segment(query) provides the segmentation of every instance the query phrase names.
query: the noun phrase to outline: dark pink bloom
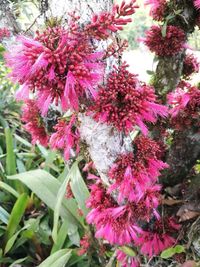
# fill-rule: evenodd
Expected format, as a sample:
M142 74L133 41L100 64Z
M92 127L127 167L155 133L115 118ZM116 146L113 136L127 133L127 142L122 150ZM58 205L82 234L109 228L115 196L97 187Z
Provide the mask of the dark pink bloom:
M122 251L121 250L117 250L117 257L118 261L120 261L122 265L120 266L125 267L139 267L140 265L138 259L135 257L131 257L127 255Z
M89 161L91 162L86 163L83 169L84 172L89 172L90 170L94 170L95 169L95 165L94 165L93 161Z
M150 86L144 84L140 84L135 75L130 73L127 69L127 65L124 64L117 69L117 68L108 76L107 84L99 89L98 96L94 103L90 108L91 113L95 119L112 125L118 129L119 131L123 131L127 133L133 130L136 126L140 127L142 133L146 135L149 132L145 123L148 122L155 123L158 116L165 117L167 114L167 108L157 103L156 102L156 96L154 92L154 88Z
M152 188L152 194L154 190L155 199L157 198L160 187L151 185L156 182L161 170L168 167L166 163L162 162L159 157L161 151L159 145L154 141L147 137L141 136L135 139L134 146L135 152L120 155L110 170L108 176L113 180L113 184L109 187L108 191L111 192L117 189L118 191L118 201L120 202L124 200L124 198L130 201L138 201L145 196L146 192ZM155 205L152 206L157 209L158 204L156 201L153 201Z
M144 44L151 50L149 51L155 52L156 55L161 56L172 56L178 53L185 47L186 37L184 31L180 28L176 26L169 25L166 29L166 33L164 36L162 33L162 28L161 26L157 26L153 25L146 33L146 36L144 40Z
M94 37L98 39L105 39L109 37L111 31L112 32L116 32L123 29L122 25L123 26L132 21L132 19L130 18L125 18L123 17L129 16L135 13L135 9L139 7L135 4L136 0L131 0L129 4L126 4L125 1L122 1L121 5L115 5L112 10L111 12L103 12L98 15L96 14L93 15L91 23L88 24L86 28L88 32L89 35Z
M82 239L80 241L80 245L81 247L78 251L78 255L80 256L86 253L87 253L87 252L90 247L90 238L87 234L85 235L84 235Z
M3 27L5 28L0 28L0 43L4 38L9 37L10 37L10 32L7 28Z
M187 79L190 75L194 73L198 73L199 69L199 63L196 57L193 56L195 55L189 54L185 56L183 64L183 69L182 73L183 77Z
M97 184L91 186L91 193L90 197L87 202L87 207L92 209L87 216L87 222L95 225L97 230L95 236L98 238L103 238L107 240L112 244L117 244L121 245L128 244L137 238L138 233L141 233L141 229L137 226L136 221L139 215L143 218L147 215L144 209L145 208L140 205L129 204L131 205L118 206L117 202L109 195L101 185Z
M171 108L170 113L172 116L173 117L177 116L178 113L185 108L190 100L190 96L189 93L180 88L178 88L173 92L168 94L168 103L172 106L172 110Z
M69 160L71 151L74 148L77 154L79 151L79 143L78 145L79 139L79 133L75 126L76 117L73 115L68 123L65 119L60 119L56 126L54 128L56 132L51 135L50 142L50 146L54 149L59 149L64 151L64 158L67 160Z
M200 0L193 0L194 4L194 5L198 11L200 8Z
M70 184L68 184L66 190L65 198L66 197L68 199L70 199L74 197Z
M172 126L179 130L183 129L187 126L191 126L192 125L198 127L200 126L199 118L200 98L200 92L199 88L189 85L191 84L187 82L181 82L175 92L169 94L168 97L168 102L171 106L172 107L170 111L172 118L171 117L171 122Z
M150 15L152 16L154 20L161 21L163 18L167 5L167 1L165 0L146 0L145 3L145 5L150 5L151 7L150 11Z
M64 111L68 108L78 109L78 105L81 98L96 98L95 86L101 81L103 74L103 65L99 62L104 53L96 52L89 42L89 37L80 30L79 34L73 35L63 28L58 26L53 28L48 28L42 33L37 33L37 36L33 39L22 36L18 37L18 44L14 45L7 54L6 57L7 64L12 70L10 76L15 82L19 82L22 86L17 94L18 99L23 99L29 97L29 91L36 92L38 104L44 116L47 113L49 105L54 102L56 105L60 102Z
M108 240L110 244L115 244L122 245L129 244L137 239L138 233L142 233L141 229L137 225L136 220L138 219L137 214L145 216L145 210L138 205L132 205L127 206L121 206L104 209L99 211L99 214L93 217L93 223L96 227L96 232L95 236L98 238L102 238ZM90 223L90 219L88 222ZM88 217L91 218L91 216Z
M161 252L169 247L173 246L175 244L175 240L171 235L175 233L180 229L180 225L176 224L175 221L171 218L164 218L166 219L161 219L152 223L152 225L149 225L149 229L148 231L144 231L140 237L136 240L136 244L140 246L141 246L141 253L150 257L157 255Z
M45 129L45 127L40 113L35 101L33 100L27 100L22 108L22 121L25 122L25 129L31 134L32 138L32 142L34 145L37 141L44 146L47 146L49 138L49 137Z

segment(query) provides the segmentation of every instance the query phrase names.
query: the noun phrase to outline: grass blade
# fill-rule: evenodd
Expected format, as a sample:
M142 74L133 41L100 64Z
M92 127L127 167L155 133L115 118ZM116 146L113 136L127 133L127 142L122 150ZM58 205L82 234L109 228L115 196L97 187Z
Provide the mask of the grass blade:
M9 214L4 208L0 206L0 221L1 221L5 224L7 225L9 220L9 216L11 216Z
M19 193L17 191L7 184L1 181L0 182L0 188L4 189L5 190L17 198L19 197Z
M13 139L10 128L8 127L6 127L5 130L6 146L7 155L6 156L6 171L7 175L11 175L16 174L16 159L14 151L14 146Z
M87 215L88 211L88 210L85 203L89 196L89 192L87 187L83 179L78 166L78 162L75 162L72 167L70 171L70 179L71 177L70 184L71 188L74 196L79 206L85 216Z
M9 221L7 227L5 235L6 238L6 242L11 238L16 231L17 228L21 220L22 216L23 216L28 203L29 197L25 194L21 194L15 203L10 215Z
M67 175L66 179L64 181L60 187L57 194L55 207L54 210L54 221L53 226L52 237L55 243L57 242L57 236L58 224L60 211L62 204L63 199L65 194L67 185L69 181L70 175Z

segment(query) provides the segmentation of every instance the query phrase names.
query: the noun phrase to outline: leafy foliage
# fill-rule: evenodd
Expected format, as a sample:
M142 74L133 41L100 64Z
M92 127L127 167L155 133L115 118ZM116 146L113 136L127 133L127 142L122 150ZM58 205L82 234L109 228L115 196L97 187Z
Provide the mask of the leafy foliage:
M88 195L87 188L78 168L78 162L74 163L70 170L69 166L64 167L63 159L55 152L47 149L39 145L34 146L29 142L30 138L24 131L20 121L20 103L14 100L14 95L16 88L7 78L8 71L4 64L2 55L1 57L0 68L0 91L1 95L0 102L0 208L0 237L2 241L0 247L0 266L15 266L15 264L23 264L23 266L36 266L47 267L51 266L55 267L68 266L87 266L87 259L83 256L77 256L77 251L82 233L86 226L83 218L78 212L79 206L86 214L87 210L84 206L84 202ZM65 196L66 186L70 181L76 198L66 199ZM0 52L4 51L2 46Z

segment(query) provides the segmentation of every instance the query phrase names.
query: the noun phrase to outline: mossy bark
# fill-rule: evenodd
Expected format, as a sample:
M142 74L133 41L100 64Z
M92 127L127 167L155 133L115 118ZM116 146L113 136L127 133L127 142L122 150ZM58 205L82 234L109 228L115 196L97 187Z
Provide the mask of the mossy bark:
M197 129L187 128L183 131L178 131L173 134L173 142L166 154L166 162L170 165L169 169L164 172L160 180L163 183L169 185L174 185L183 181L190 173L192 168L200 156L200 136ZM167 100L167 94L175 89L179 83L182 77L183 62L185 55L185 49L176 55L171 57L159 57L154 79L153 84L155 88L160 100L165 104ZM197 13L192 3L192 1L188 0L177 0L171 2L171 4L175 10L182 10L179 14L174 17L169 23L170 25L174 25L182 28L187 36L194 31L195 21ZM156 133L157 137L158 135L157 131Z

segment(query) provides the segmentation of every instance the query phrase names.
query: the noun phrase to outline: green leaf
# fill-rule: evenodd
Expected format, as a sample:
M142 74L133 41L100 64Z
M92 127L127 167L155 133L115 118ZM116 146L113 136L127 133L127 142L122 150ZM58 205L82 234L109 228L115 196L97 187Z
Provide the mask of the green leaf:
M61 186L61 183L55 178L50 174L43 170L33 170L35 171L31 171L24 173L17 174L13 176L9 176L8 179L15 179L19 180L27 186L32 191L48 206L53 210L54 210L56 201L57 199L58 192ZM60 208L60 215L68 224L68 232L69 236L74 234L77 230L80 225L84 226L83 223L83 219L79 216L77 214L77 210L78 208L74 200L68 200L64 199Z
M76 246L80 246L80 237L78 232L78 228L76 229L69 229L68 234L69 238L73 245L74 243Z
M62 183L65 179L67 175L69 172L69 167L70 166L66 165L62 173L59 175L58 180Z
M67 263L71 256L71 251L67 249L62 249L49 256L46 260L41 263L38 267L64 267Z
M14 134L14 136L16 139L17 140L24 145L30 148L32 148L32 144L23 138L16 134Z
M135 250L134 252L133 248L127 246L126 246L119 247L119 250L123 251L125 254L131 257L135 257L136 255Z
M48 172L50 171L50 167L51 168L58 172L59 170L53 163L56 157L57 153L54 151L48 151L48 156L46 157L44 170Z
M54 210L54 220L52 233L52 237L55 243L57 242L57 236L58 224L60 211L62 204L63 199L66 191L66 188L70 178L70 172L69 174L64 181L60 187L57 194L55 207Z
M2 53L6 50L5 49L1 43L0 45L0 53Z
M156 73L154 71L148 70L146 71L148 75L154 75Z
M57 240L54 244L52 248L51 253L52 254L61 249L62 249L63 246L67 236L68 232L67 226L67 222L65 221L64 221L61 226L58 232L58 235Z
M1 188L7 191L17 198L19 197L19 193L10 186L7 184L1 181L0 182L0 188Z
M23 262L29 258L27 257L23 258L22 258L15 261L10 265L8 266L10 267L14 267L18 264Z
M10 216L6 231L6 241L8 241L12 236L15 232L21 220L22 216L23 216L28 203L29 197L25 194L21 194L15 203L10 215Z
M26 168L22 160L18 159L16 160L18 172L21 173L26 171Z
M11 216L9 214L4 208L0 206L0 221L1 221L5 224L7 225L9 220L9 216Z
M163 251L160 256L162 257L160 258L166 259L171 258L173 255L178 254L185 252L185 248L183 246L179 245L178 245L174 247L171 247Z
M86 207L86 200L87 200L89 196L89 192L87 187L83 179L78 166L78 162L75 162L71 168L70 171L70 175L69 173L71 180L70 185L74 196L80 208L85 216L87 215L89 211Z
M7 175L11 175L16 174L16 159L14 151L13 137L12 136L11 131L9 127L6 127L5 129L6 145L6 149L7 153L6 158L6 171Z
M8 253L12 247L16 240L18 236L21 232L22 231L27 228L27 226L22 228L18 231L10 238L6 244L4 252L4 255Z
M185 248L183 246L179 245L178 245L174 247L174 251L178 254L183 253L185 252Z
M161 30L162 36L164 39L166 37L167 25L167 20L162 27L162 32Z

